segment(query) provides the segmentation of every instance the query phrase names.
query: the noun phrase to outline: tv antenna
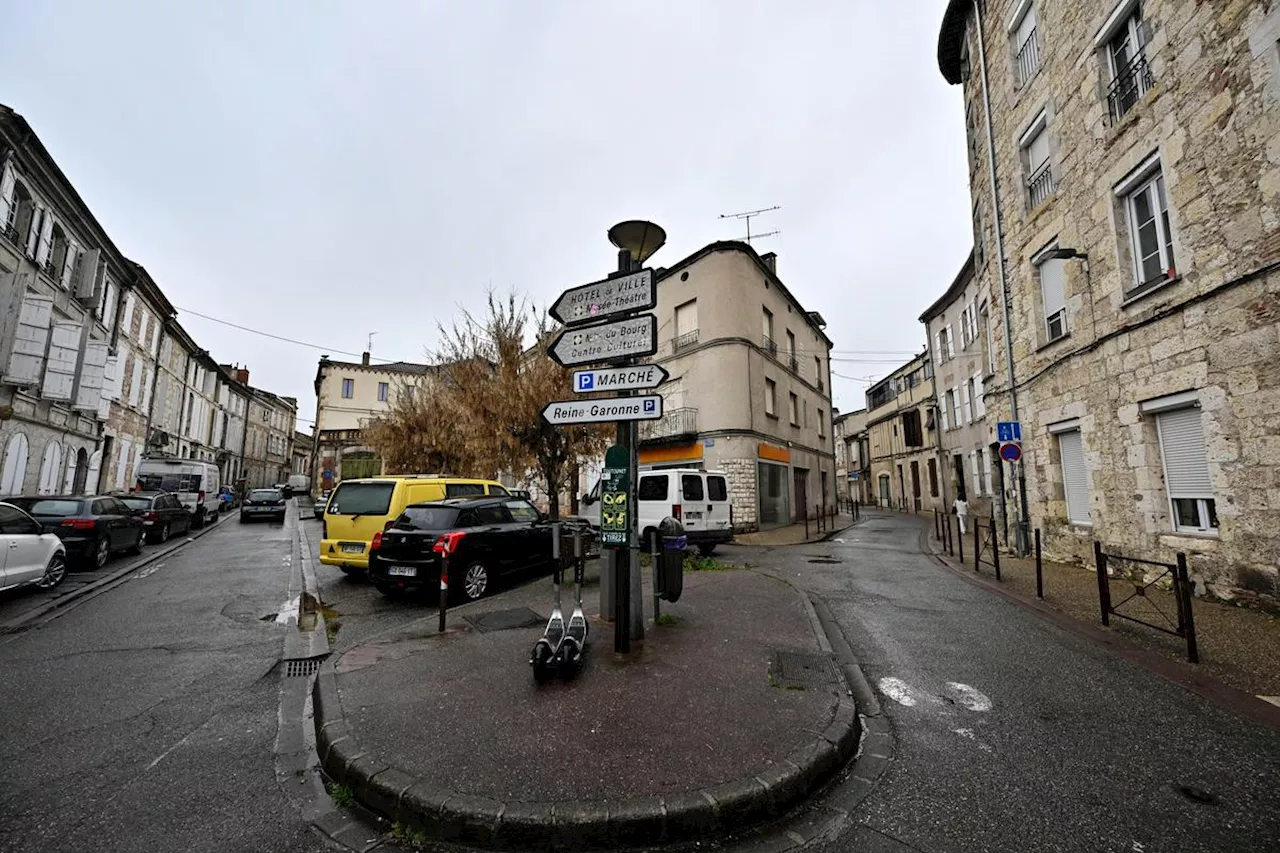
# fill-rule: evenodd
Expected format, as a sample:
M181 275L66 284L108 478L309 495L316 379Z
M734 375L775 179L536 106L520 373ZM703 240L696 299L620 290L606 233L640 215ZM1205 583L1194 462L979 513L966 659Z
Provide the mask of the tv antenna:
M375 331L368 332L366 351L371 352L372 350L372 343L373 337L379 332Z
M720 214L719 219L736 219L745 220L746 228L746 234L745 241L750 245L753 238L750 227L750 222L752 218L764 213L780 210L780 206L775 205L771 207L738 213L730 214ZM756 239L765 237L774 236L781 233L780 230L774 230L754 235Z

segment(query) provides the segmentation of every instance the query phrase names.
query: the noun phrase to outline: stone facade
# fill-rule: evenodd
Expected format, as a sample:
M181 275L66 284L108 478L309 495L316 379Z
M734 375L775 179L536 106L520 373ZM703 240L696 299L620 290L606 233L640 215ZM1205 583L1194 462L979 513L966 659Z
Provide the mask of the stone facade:
M941 480L945 476L939 465L937 427L932 361L926 351L869 388L867 394L867 422L872 500L876 505L925 512L946 509Z
M981 27L970 3L952 2L945 13L939 45L940 68L950 82L963 83L975 213L975 275L992 305L999 305L1001 272L1008 286L1010 350L999 311L992 311L998 366L986 393L987 423L1010 417L1009 350L1021 419L1031 525L1042 529L1048 556L1087 558L1093 539L1123 554L1165 560L1185 551L1198 578L1220 594L1276 595L1280 528L1280 287L1280 8L1255 0L1192 3L1179 0L1081 4L994 2L983 4ZM987 145L993 152L999 196L993 199ZM1036 15L1029 42L1019 14Z
M869 437L867 433L867 409L861 409L857 411L839 414L833 424L837 458L837 486L839 498L843 501L856 501L867 503L873 499L869 486L870 480Z

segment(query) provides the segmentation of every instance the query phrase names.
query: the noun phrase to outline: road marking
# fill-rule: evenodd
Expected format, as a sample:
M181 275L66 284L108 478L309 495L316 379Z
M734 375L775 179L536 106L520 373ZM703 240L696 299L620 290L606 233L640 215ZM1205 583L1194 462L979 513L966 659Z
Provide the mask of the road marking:
M976 735L972 729L963 728L953 729L953 732L972 741L983 751L989 753L993 752L993 749L987 744L977 740Z
M1256 697L1269 703L1280 707L1280 696L1271 696L1259 695Z
M275 620L276 624L297 624L299 616L301 596L294 598L283 605L277 615Z
M910 707L916 705L916 700L912 694L911 688L904 682L899 679L891 677L879 679L877 685L882 693L903 706Z
M994 705L986 695L969 685L955 682L947 682L946 687L958 704L972 711L979 712L990 711Z
M132 577L132 579L145 579L166 565L163 563L158 563L145 569Z

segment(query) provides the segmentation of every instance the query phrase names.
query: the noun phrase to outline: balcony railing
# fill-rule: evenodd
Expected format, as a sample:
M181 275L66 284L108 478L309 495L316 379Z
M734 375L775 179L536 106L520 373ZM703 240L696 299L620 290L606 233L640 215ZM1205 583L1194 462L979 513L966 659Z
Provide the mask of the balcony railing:
M797 357L793 354L788 357L788 366L790 370L794 372L798 371L798 361Z
M691 347L697 344L699 340L699 330L695 330L678 336L673 340L673 352L678 352L683 349Z
M1154 84L1153 76L1144 53L1138 52L1126 66L1118 70L1108 89L1108 109L1113 124L1119 121L1150 89Z
M777 342L773 340L770 336L766 335L763 338L763 348L772 356L776 356L778 349Z
M641 441L645 441L697 434L697 418L698 408L677 408L666 411L660 419L641 422L639 426L639 436Z
M1028 182L1028 189L1031 209L1036 207L1053 195L1055 188L1050 160L1046 160L1032 175Z
M1016 59L1017 71L1017 83L1018 87L1024 86L1038 67L1038 48L1036 36L1036 29L1033 28L1027 38L1019 48Z

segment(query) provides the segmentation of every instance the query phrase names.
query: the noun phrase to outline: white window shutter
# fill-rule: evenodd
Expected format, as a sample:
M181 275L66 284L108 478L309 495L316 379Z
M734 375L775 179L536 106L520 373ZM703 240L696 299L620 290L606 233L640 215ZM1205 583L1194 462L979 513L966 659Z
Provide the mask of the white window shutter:
M949 323L946 328L947 335L946 333L947 352L948 358L953 358L955 354L954 337L952 330L952 326Z
M60 443L52 440L46 445L39 473L37 488L37 495L52 495L60 484L62 453Z
M0 226L7 224L11 215L13 215L13 200L16 184L16 175L11 165L6 162L0 175Z
M1190 498L1213 499L1214 494L1209 474L1206 449L1200 411L1197 407L1160 413L1157 417L1158 430L1165 473L1166 488L1171 498Z
M118 444L117 451L117 462L113 488L114 490L119 491L124 489L127 460L132 451L132 441L126 440Z
M1065 260L1051 259L1042 262L1038 267L1042 291L1042 295L1045 318L1051 317L1065 307Z
M131 329L132 315L134 304L134 295L132 289L125 294L124 308L120 323L120 329L122 334L127 335L131 335Z
M37 205L35 208L30 221L28 233L25 239L25 252L28 257L36 258L42 219L45 214L44 209Z
M985 417L986 412L985 407L984 397L983 376L981 370L972 377L974 392L974 405L976 417Z
M981 485L980 472L976 451L970 451L969 456L972 475L972 493L974 497L982 495Z
M97 450L90 456L87 475L85 482L85 493L90 494L95 494L98 490L98 483L100 476L102 461L102 450Z
M971 423L970 391L968 382L966 381L960 385L961 408L964 418L965 423Z
M984 492L987 494L992 494L992 481L991 456L990 452L982 452L983 462Z
M61 494L72 494L74 490L74 482L76 467L76 453L68 446L64 466L64 474L60 491Z
M143 367L141 359L135 356L131 377L131 386L129 394L128 402L130 406L136 408L139 402L142 383L142 371Z
M941 331L939 331L934 333L934 344L935 356L937 364L940 365L944 362L944 354L941 337Z
M73 274L76 269L76 261L80 253L80 245L74 241L69 241L65 257L60 281L61 285L64 289L71 289L73 285Z
M128 487L133 487L136 483L143 459L144 450L145 448L143 443L139 442L136 446L132 462L132 466L129 477Z
M41 392L42 397L53 400L70 401L72 397L80 348L81 328L79 324L67 322L59 322L52 325L48 355Z
M39 384L43 371L51 323L53 300L28 291L23 299L13 347L4 376L6 383L28 387Z
M98 411L101 402L106 370L109 354L109 345L104 342L91 341L86 347L74 408L86 411Z
M950 430L948 418L948 408L945 396L945 394L941 399L939 407L941 426L943 432Z
M1081 432L1077 430L1058 434L1058 438L1068 519L1072 524L1090 524L1088 477L1085 465Z
M142 376L142 399L140 412L149 413L150 409L152 393L151 370L144 368Z
M0 493L7 495L18 495L24 491L27 464L28 460L28 443L25 435L20 432L14 432L10 438L5 449L2 478L0 476Z
M101 274L101 250L97 249L83 251L83 257L79 269L79 273L74 282L74 295L78 298L91 300L96 293Z
M35 256L35 260L38 265L42 265L49 259L52 247L52 231L55 221L50 211L45 210L39 233L38 244Z

